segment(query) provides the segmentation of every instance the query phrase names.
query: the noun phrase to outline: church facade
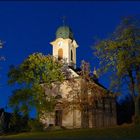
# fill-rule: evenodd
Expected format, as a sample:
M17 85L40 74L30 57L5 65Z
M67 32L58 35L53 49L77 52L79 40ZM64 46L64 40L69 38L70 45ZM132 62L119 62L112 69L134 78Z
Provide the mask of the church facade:
M57 29L56 34L56 39L50 43L52 45L53 55L56 59L61 60L59 61L64 60L67 64L67 68L70 73L70 77L66 79L63 83L53 83L53 85L51 89L45 89L46 94L49 93L54 94L57 101L54 111L46 113L43 117L40 118L42 122L47 126L45 127L52 126L57 126L69 128L83 128L104 127L108 127L113 126L117 124L116 111L116 104L115 97L103 86L99 83L97 79L92 79L90 83L92 90L88 88L89 82L82 79L80 75L80 69L76 68L76 50L78 47L78 45L76 41L73 36L72 30L67 26L62 26ZM94 71L94 76L96 76L96 71ZM92 96L95 95L97 96Z

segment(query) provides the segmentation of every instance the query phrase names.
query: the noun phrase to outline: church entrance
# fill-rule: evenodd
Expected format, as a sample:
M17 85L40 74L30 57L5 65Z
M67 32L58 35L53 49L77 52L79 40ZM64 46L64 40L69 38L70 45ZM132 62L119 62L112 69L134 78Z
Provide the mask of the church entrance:
M62 126L62 110L56 110L55 113L55 126Z

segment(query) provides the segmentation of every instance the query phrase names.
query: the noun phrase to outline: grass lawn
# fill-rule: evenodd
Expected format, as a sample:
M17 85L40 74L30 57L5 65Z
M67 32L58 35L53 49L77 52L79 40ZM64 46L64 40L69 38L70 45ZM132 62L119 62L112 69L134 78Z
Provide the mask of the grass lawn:
M25 140L34 139L95 139L93 140L100 139L104 139L108 140L109 139L114 140L121 139L123 140L128 139L132 140L133 139L140 139L140 127L128 126L117 126L119 127L107 128L101 128L85 129L81 129L63 130L58 130L43 132L38 132L22 133L14 135L10 135L0 136L0 139L27 139Z

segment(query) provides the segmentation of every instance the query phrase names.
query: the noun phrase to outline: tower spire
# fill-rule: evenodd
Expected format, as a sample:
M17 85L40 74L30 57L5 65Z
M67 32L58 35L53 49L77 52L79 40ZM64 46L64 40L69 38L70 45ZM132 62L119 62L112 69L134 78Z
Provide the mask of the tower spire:
M95 68L94 66L94 69L93 74L97 76L96 66Z
M94 67L93 74L93 78L95 82L98 82L98 77L96 69L96 67Z

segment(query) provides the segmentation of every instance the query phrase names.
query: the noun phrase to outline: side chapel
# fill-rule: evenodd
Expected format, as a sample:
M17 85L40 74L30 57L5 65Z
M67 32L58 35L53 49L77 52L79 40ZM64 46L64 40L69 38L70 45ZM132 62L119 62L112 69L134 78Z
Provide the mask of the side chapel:
M90 98L94 98L95 97L90 95L94 94L98 95L97 96L102 94L105 96L101 96L100 100L96 99L94 99L94 105L89 103L85 104L85 108L84 112L78 107L74 104L73 105L74 101L79 101L78 96L80 98L79 94L84 91L83 86L80 81L80 69L76 67L76 49L78 48L78 44L74 38L73 33L70 27L66 26L61 26L57 29L56 34L56 39L50 43L52 45L53 55L56 59L61 60L65 60L68 66L68 69L71 73L71 77L75 79L74 83L69 82L70 79L66 79L63 83L57 83L59 84L54 83L52 89L45 89L47 95L47 93L51 93L55 95L57 100L57 103L53 112L50 112L45 115L46 116L41 118L41 121L46 124L47 128L49 126L57 126L69 128L83 128L104 127L108 127L113 126L117 124L116 105L115 97L104 86L99 83L97 78L96 71L95 69L91 78L92 78L92 86L93 90L89 91L89 90L85 91ZM98 93L92 93L95 92L98 91ZM94 89L98 89L99 90L94 90Z

